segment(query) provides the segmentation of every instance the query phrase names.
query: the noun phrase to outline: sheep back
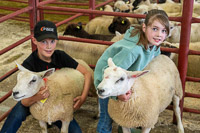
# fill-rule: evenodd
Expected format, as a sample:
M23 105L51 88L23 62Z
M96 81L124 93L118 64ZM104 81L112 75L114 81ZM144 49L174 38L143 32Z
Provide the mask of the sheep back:
M182 87L181 82L177 68L171 59L164 55L160 55L153 59L144 70L151 70L148 74L142 76L136 79L132 87L132 95L129 101L125 102L118 100L117 101L112 99L109 100L108 109L109 114L113 120L117 123L122 126L131 128L132 127L144 127L153 128L157 121L160 113L171 103L173 95L176 95L182 98Z
M108 29L109 26L112 22L113 18L113 16L106 16L108 17L103 16L101 17L97 17L89 21L86 25L84 29L86 29L84 30L90 34L98 34L111 35L111 34Z
M68 41L64 41L60 40L57 45L58 49L62 49L63 50L71 56L71 57L84 60L87 64L96 65L97 60L98 60L105 50L106 49L108 48L108 45L104 45L88 43L78 42ZM74 37L72 36L66 36L69 37Z
M49 88L50 94L49 98L47 99L45 103L38 102L34 104L30 107L30 111L34 118L45 121L49 123L54 122L58 120L64 120L70 122L73 118L73 99L77 96L81 95L83 89L84 83L84 76L78 71L74 69L68 68L64 68L60 70L58 70L51 75L47 78L46 86Z

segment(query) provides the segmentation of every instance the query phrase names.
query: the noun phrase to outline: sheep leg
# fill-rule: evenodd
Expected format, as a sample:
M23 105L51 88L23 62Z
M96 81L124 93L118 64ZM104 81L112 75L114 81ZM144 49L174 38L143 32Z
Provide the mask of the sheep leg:
M61 133L68 133L68 129L70 122L64 121L62 121L62 124Z
M45 121L39 120L39 124L42 129L42 133L47 133L47 123Z
M122 129L123 133L131 133L131 132L130 128L122 127Z
M178 126L178 132L180 133L184 133L184 129L181 121L181 114L179 105L180 99L179 97L175 95L173 98L173 109L175 113L176 118Z
M149 133L151 129L152 128L148 128L144 127L142 129L142 133Z

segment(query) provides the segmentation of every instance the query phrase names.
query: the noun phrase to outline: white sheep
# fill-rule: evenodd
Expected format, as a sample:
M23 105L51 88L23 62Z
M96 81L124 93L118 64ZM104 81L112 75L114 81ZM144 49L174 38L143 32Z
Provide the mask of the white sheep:
M164 3L160 4L147 2L145 3L143 3L139 1L135 3L137 3L134 7L135 7L134 13L138 13L138 11L140 15L140 12L146 12L152 9L156 9L163 10L169 15L167 16L180 16L182 9L182 4L173 2L172 0L168 0ZM145 0L148 1L150 0ZM139 4L138 2L139 2L140 2Z
M181 13L182 9L182 4L181 3L177 3L171 0L168 0L164 3L160 4L156 4L157 6L161 8L167 13Z
M103 15L99 17L97 17L89 21L86 25L84 29L86 29L84 30L90 34L103 34L108 35L112 34L108 31L108 27L112 22L113 16L109 16ZM110 10L113 8L109 5L106 5L104 11L114 12L112 11L114 10Z
M91 43L78 42L72 41L60 40L57 44L57 49L60 49L64 51L70 55L71 57L84 60L87 64L96 65L96 64L98 60L106 49L110 46L108 45L97 44ZM116 36L111 40L111 42L115 42L122 38L120 34L116 32ZM73 36L65 36L68 37L75 37Z
M76 97L81 95L84 85L84 77L80 72L75 69L69 68L63 68L54 72L54 68L41 72L32 72L20 65L18 65L19 70L21 70L18 74L17 79L17 83L15 87L13 88L13 92L12 94L14 99L18 101L22 99L30 97L34 95L38 92L41 87L46 85L49 89L50 95L46 100L45 102L43 101L39 101L30 106L30 111L34 118L38 119L40 125L42 129L42 133L47 133L47 126L46 122L50 124L55 121L60 120L62 121L62 125L61 132L64 133L68 133L68 127L70 122L73 118L73 99ZM83 65L88 67L86 68L91 70L89 66L87 64L82 61L79 62Z
M196 1L195 0L193 4L192 2L193 6L193 15L194 13L197 14L199 17L200 13L200 3ZM184 0L181 0L181 3L182 7L181 5L181 9L182 11L183 7Z
M187 76L196 77L200 77L200 71L199 67L196 66L200 66L200 56L196 55L189 55L188 58ZM189 47L190 50L193 50L200 51L200 42L190 42ZM170 43L166 41L162 44L165 45L169 45L174 46L178 48L179 48L179 45L181 44L177 43ZM178 54L174 54L174 57L171 59L176 63L174 64L178 65Z
M180 42L180 40L181 26L179 25L176 24L178 23L169 23L171 24L170 27L171 28L170 31L170 35L166 40L171 43L176 43ZM198 23L194 23L191 25L191 29L190 42L199 42L200 40L199 35L200 37L200 33L199 28L200 24Z
M127 12L127 13L131 11L133 7L132 6L132 5L128 3L128 4L123 1L117 1L114 3L114 7L113 7L115 12Z
M152 60L145 69L144 71L128 71L117 66L113 63L111 58L108 59L108 68L104 69L104 74L102 82L98 85L97 90L98 96L101 98L106 98L111 96L115 96L119 95L124 94L131 89L132 91L132 95L128 102L124 102L117 100L109 99L108 110L110 116L115 122L123 127L123 133L127 133L131 131L127 128L142 127L142 133L149 133L151 129L157 123L158 119L160 113L165 110L168 105L173 101L173 109L174 109L178 125L178 129L179 133L184 133L184 129L181 120L179 102L183 95L181 82L177 68L172 60L166 56L162 55L159 55Z

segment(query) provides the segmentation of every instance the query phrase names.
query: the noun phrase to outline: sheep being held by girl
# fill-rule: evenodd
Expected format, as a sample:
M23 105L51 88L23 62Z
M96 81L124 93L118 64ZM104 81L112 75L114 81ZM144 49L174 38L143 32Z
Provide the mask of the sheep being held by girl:
M107 68L108 64L107 62L108 58L112 58L114 63L118 66L130 71L140 71L144 69L152 59L160 54L160 44L165 40L169 33L169 20L167 14L162 10L153 9L155 10L150 10L146 16L145 21L141 26L137 27L130 27L126 32L123 39L113 44L105 50L103 54L99 59L96 65L94 73L94 82L96 89L103 79L103 71ZM97 128L97 132L101 132L112 133L112 120L108 113L108 104L109 98L104 98L106 99L99 98L100 108L100 117L99 122ZM131 91L127 91L127 93L113 97L112 98L125 102L129 100L131 96Z
M108 106L108 112L111 118L118 124L123 127L123 133L127 133L130 132L129 128L138 127L142 127L142 133L149 133L150 131L158 121L159 114L166 109L169 104L173 101L173 107L176 117L178 125L178 133L184 133L184 129L181 121L181 117L180 112L179 103L183 95L181 82L178 70L174 63L171 59L164 55L159 55L150 62L146 68L142 71L128 71L117 66L113 63L111 58L108 59L108 68L104 72L104 76L102 81L97 88L97 92L100 98L106 98L112 96L116 96L126 94L129 90L132 93L129 100L126 102L110 99Z

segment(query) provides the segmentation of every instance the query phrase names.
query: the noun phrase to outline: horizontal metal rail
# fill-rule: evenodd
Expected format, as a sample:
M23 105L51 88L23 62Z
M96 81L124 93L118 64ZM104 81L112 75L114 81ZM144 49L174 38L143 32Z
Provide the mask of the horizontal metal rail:
M1 55L16 47L20 45L30 39L31 39L32 35L28 35L30 36L27 36L24 38L11 45L10 45L2 50L0 51L0 55Z
M24 8L23 8L17 11L7 15L0 18L0 23L8 19L10 19L21 14L29 11L33 9L34 8L29 6Z
M79 13L95 14L103 15L114 16L119 16L130 17L141 18L145 18L145 15L137 14L132 14L117 12L111 12L101 11L89 9L83 9L71 8L63 7L47 6L39 6L38 8L46 10L50 10L63 11L69 11ZM170 17L169 19L173 21L176 21L181 22L181 18L183 17Z
M0 117L0 122L6 118L11 111L13 107L10 109Z
M11 70L2 76L0 78L0 82L1 82L7 78L8 77L15 73L18 69L19 68L15 68Z
M75 38L69 37L59 36L59 39L62 40L75 41L82 42L91 43L91 45L94 44L100 44L107 45L111 45L114 43L109 41L95 40L91 39L79 38Z
M0 99L0 103L1 103L9 97L11 96L12 92L12 90L9 91L9 92L2 97Z
M27 1L19 0L1 0L4 1L16 2L21 3L29 3Z

